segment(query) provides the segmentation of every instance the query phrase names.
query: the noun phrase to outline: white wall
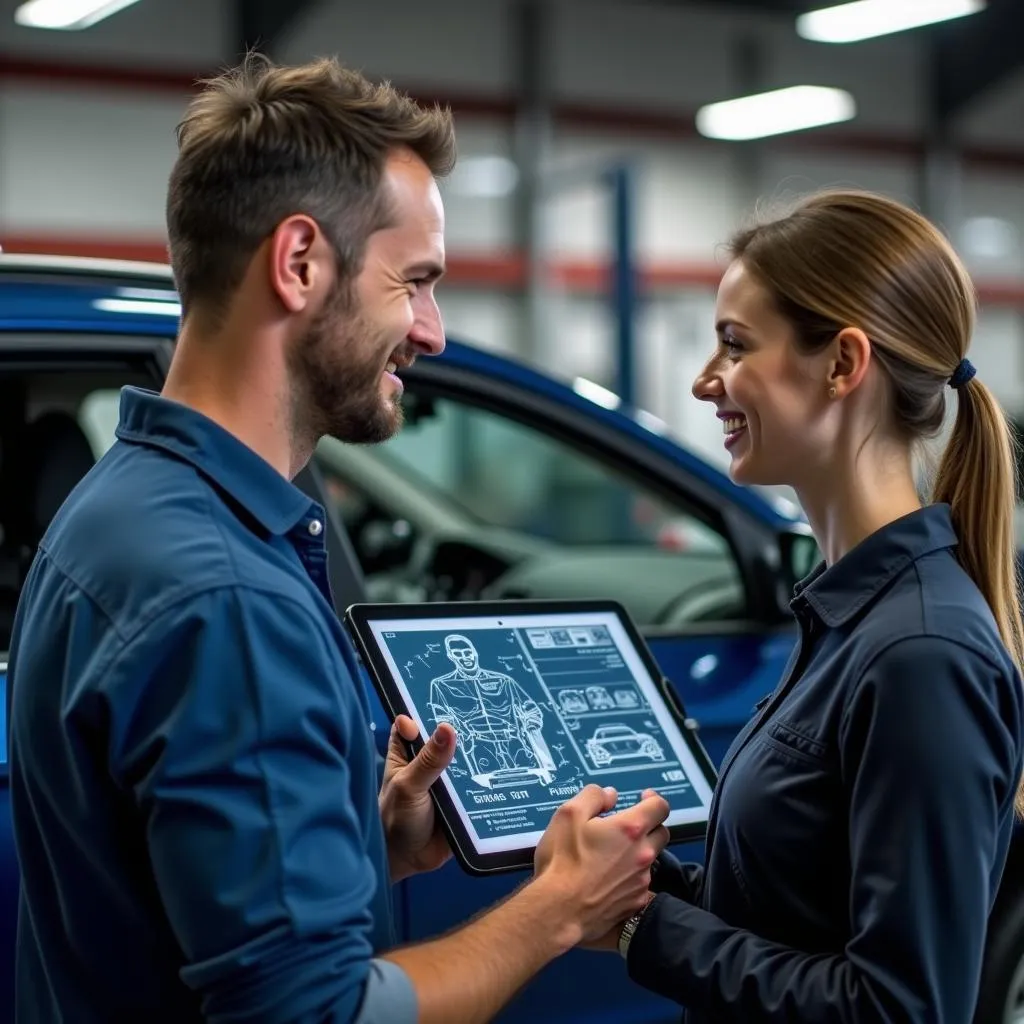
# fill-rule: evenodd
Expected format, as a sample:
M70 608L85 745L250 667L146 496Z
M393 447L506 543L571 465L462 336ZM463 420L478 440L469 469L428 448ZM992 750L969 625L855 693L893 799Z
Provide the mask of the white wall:
M873 188L913 203L919 199L919 167L899 146L882 154L878 140L913 138L920 129L924 95L919 37L908 34L849 47L814 46L795 37L788 19L638 0L550 0L553 90L560 104L679 117L679 133L558 126L551 159L558 168L587 168L625 158L636 168L636 246L642 263L668 270L677 283L646 298L637 320L641 398L659 417L717 459L722 451L715 427L689 397L689 384L712 342L713 289L686 283L686 267L714 267L717 247L748 214L752 199L771 204L826 184ZM0 237L163 241L164 188L175 153L174 128L187 102L187 78L233 61L235 46L229 0L145 0L84 33L46 33L19 28L10 17L19 0L0 0ZM310 5L281 43L280 59L296 62L324 52L419 92L482 100L510 98L516 91L515 16L511 0L378 0L373 4L345 1ZM1024 328L1024 170L966 166L956 223L948 225L980 285L1000 283L1002 300L985 308L975 344L977 366L1009 406L1024 412ZM448 330L501 352L534 352L553 372L614 384L614 325L606 298L568 290L553 276L543 340L532 339L524 302L514 290L450 283L442 294ZM805 136L759 146L755 164L737 147L702 140L685 130L685 119L702 103L736 94L747 69L737 65L737 45L752 34L761 42L763 86L809 82L843 86L855 92L858 120L830 134L849 143L870 136L875 145L860 149L810 146ZM604 187L583 177L548 200L546 233L553 260L606 261L611 254L609 207ZM511 196L466 196L457 177L445 187L449 253L464 260L490 261L517 251L518 233ZM4 54L25 61L126 66L182 75L180 89L114 86L2 73ZM1019 146L1024 73L1012 77L962 118L962 137L980 145ZM514 156L513 126L507 119L468 114L457 117L461 157Z

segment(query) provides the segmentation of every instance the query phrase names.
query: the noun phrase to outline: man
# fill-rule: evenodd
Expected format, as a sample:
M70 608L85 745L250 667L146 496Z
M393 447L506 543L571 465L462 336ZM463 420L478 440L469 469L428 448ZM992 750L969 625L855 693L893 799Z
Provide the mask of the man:
M547 785L554 777L554 762L542 734L543 712L537 704L510 675L481 667L476 646L466 636L451 634L445 638L446 654L455 666L453 671L431 681L429 701L435 722L450 724L456 732L472 778L488 788L538 780Z
M11 800L23 881L18 941L18 1022L383 1022L486 1021L545 963L582 941L607 942L607 931L645 902L651 863L664 844L667 804L656 796L607 818L615 796L591 786L558 812L537 851L534 879L503 904L450 936L409 948L391 949L389 882L439 866L450 854L434 819L428 788L450 761L457 737L442 725L410 764L394 730L382 787L354 654L330 605L321 510L290 482L327 432L348 442L379 442L400 424L398 370L444 346L434 287L444 270L443 211L435 179L452 166L454 147L451 119L327 61L281 69L254 58L206 86L181 124L167 207L171 259L184 310L179 340L162 396L126 388L115 445L69 498L41 544L18 611L11 653ZM412 739L414 723L402 718L395 728Z

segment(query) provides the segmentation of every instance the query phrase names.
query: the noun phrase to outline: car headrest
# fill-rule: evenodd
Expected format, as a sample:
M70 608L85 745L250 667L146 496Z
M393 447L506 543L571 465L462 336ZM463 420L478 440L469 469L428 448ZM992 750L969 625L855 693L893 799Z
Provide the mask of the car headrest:
M91 446L84 432L72 415L61 412L47 412L29 424L25 441L29 468L25 498L27 517L26 526L31 534L30 542L33 546L41 539L53 517L75 486L92 467L95 459Z

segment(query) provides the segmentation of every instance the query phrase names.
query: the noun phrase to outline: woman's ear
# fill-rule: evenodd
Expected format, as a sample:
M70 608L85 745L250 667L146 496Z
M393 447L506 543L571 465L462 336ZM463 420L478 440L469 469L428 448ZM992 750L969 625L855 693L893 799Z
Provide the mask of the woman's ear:
M872 354L871 342L862 329L849 327L838 332L832 343L826 385L830 397L841 398L849 394L860 386L871 362Z

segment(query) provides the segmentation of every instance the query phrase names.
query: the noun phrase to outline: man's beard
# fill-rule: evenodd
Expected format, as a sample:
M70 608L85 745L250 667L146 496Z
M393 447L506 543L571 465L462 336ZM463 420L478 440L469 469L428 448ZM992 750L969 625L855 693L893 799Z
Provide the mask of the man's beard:
M382 396L381 385L387 343L381 331L374 328L354 305L343 288L339 288L317 316L305 334L289 350L288 365L292 381L292 411L293 431L297 439L314 446L325 434L346 443L371 444L389 439L402 426L402 410L397 394L392 401Z

